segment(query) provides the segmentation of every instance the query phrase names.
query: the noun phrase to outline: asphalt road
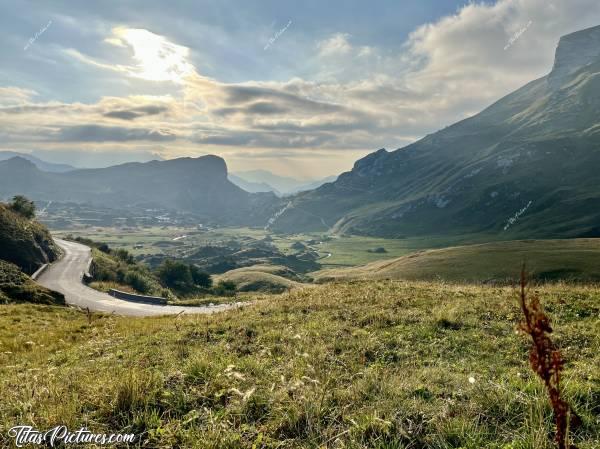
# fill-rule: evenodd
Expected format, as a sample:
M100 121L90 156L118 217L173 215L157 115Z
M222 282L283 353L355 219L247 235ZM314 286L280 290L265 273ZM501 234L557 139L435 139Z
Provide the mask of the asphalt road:
M56 239L54 240L64 251L63 257L49 266L37 279L38 283L50 289L63 293L68 304L95 311L130 316L147 316L186 313L195 313L208 314L223 311L240 305L224 305L189 307L135 303L114 298L109 295L90 288L82 283L83 274L88 268L91 258L91 252L90 247L77 243Z

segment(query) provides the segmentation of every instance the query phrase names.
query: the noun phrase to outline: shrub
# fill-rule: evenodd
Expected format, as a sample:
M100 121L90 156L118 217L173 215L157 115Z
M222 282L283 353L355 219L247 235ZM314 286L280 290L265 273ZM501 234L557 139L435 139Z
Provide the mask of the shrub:
M236 289L236 285L234 282L230 281L221 280L213 289L215 294L222 296L231 296L235 295Z
M181 291L189 291L193 286L193 279L188 265L184 263L166 259L156 271L159 277L164 286Z
M209 273L202 271L194 265L189 266L190 271L194 284L204 288L208 288L212 287L213 282L211 277Z
M130 270L125 274L124 281L125 283L133 288L137 291L144 294L149 293L152 289L152 284L145 276L138 272Z
M212 285L212 280L209 274L204 272L194 265L189 265L179 261L169 260L165 260L157 270L158 276L164 286L183 293L190 293L200 288L210 288Z
M123 249L118 249L114 250L110 250L110 253L122 261L130 265L135 263L135 261L133 257L127 250Z
M35 210L36 210L34 202L28 199L22 195L15 195L13 199L9 206L13 211L29 219L35 218Z

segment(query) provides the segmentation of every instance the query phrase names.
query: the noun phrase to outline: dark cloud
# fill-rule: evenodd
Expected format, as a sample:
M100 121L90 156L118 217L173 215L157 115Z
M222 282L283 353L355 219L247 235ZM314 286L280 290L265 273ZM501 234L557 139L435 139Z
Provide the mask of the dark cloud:
M103 114L105 117L122 119L123 120L133 120L142 117L156 115L160 114L167 111L168 107L164 106L148 105L129 109L121 110L110 111Z
M169 131L163 130L151 130L140 128L131 128L111 126L89 125L79 125L62 128L59 133L55 136L55 140L67 142L106 142L111 141L115 142L134 141L171 141L176 139L176 136Z
M226 100L227 104L237 105L255 102L254 104L272 102L268 104L274 103L298 110L307 110L313 113L328 113L345 111L345 107L341 105L317 101L301 96L301 95L267 87L257 86L231 85L226 85L222 87L227 96Z
M217 109L213 111L213 114L220 116L227 116L238 113L250 115L265 115L284 114L290 111L289 109L271 102L261 101L262 102L257 102L245 107L226 107Z

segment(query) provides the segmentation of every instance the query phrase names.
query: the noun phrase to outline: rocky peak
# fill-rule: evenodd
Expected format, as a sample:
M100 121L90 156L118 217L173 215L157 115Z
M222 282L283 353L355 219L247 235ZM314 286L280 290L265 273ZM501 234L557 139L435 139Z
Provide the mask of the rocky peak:
M552 71L549 76L549 82L555 85L559 85L564 78L581 68L592 63L600 61L600 26L596 26L566 35L560 38L558 46L556 50L554 63Z
M355 162L352 172L362 177L370 175L379 175L381 172L390 154L386 149L383 148L379 150L371 153Z

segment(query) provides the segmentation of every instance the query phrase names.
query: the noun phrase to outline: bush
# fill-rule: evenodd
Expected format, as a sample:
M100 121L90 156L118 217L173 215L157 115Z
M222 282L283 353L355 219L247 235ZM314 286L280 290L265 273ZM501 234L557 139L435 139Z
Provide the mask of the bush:
M210 288L212 285L212 280L209 274L202 271L197 267L193 265L189 265L179 261L165 260L157 271L158 276L164 286L183 293L190 293L199 288Z
M112 249L114 250L109 250L111 254L127 264L134 264L135 262L134 258L127 250L123 249L115 249L117 250Z
M217 285L213 290L216 295L225 296L234 296L236 291L236 286L235 282L222 280Z
M36 210L34 202L21 195L14 196L12 201L9 205L10 209L26 218L31 219L35 217L35 212Z
M135 271L128 271L125 275L124 279L124 283L130 286L137 291L143 294L149 293L152 289L152 285L145 276Z
M166 259L156 271L159 277L164 286L181 291L189 291L193 285L193 279L188 265L181 262Z
M209 273L202 271L194 265L190 265L190 271L194 284L204 288L208 288L212 287L213 282L211 277Z

